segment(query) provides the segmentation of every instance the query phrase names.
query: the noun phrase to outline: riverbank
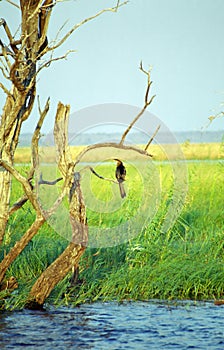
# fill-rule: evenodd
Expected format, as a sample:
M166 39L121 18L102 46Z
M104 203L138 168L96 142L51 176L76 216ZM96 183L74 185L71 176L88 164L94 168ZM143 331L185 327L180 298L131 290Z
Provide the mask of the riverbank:
M80 262L80 280L78 286L69 289L69 275L56 287L48 299L48 303L56 305L75 305L100 300L147 300L155 298L164 299L218 299L224 297L224 272L223 268L224 252L223 238L224 226L224 219L223 196L224 191L223 170L223 162L200 162L189 162L187 166L188 178L188 190L182 211L174 226L164 233L161 229L169 204L173 199L173 186L169 176L171 170L168 164L160 164L160 172L165 182L161 192L161 200L156 215L131 239L126 242L112 247L96 248L87 248L85 253ZM67 245L67 241L46 224L28 245L24 251L12 265L8 272L8 276L15 276L19 285L18 289L6 298L2 295L1 305L7 309L22 308L32 285L41 272L60 254ZM15 213L10 220L4 244L0 252L2 258L25 231L35 217L28 203L23 209ZM139 198L141 187L136 187L136 192L132 193L129 204L123 206L122 211L105 216L105 225L112 219L113 225L118 224L121 217L126 218L134 213L136 209L134 205ZM102 222L102 212L98 216L88 209L88 224L97 226ZM93 192L100 187L101 191L97 195L102 196L109 185L96 178L93 183ZM20 191L20 186L14 184L12 201L18 198Z

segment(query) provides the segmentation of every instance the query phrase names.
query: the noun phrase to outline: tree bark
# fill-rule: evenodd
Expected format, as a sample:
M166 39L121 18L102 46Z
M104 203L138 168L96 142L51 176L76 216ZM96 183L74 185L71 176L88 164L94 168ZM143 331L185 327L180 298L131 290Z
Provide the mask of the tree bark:
M47 0L43 1L39 0L32 1L20 0L21 16L21 34L20 39L15 42L5 21L4 22L4 28L7 28L6 32L13 55L9 58L7 54L3 54L6 63L5 65L10 73L10 78L12 85L10 92L6 89L7 96L1 117L0 130L0 158L12 165L14 161L14 154L17 147L22 124L30 115L32 110L36 94L36 63L45 52L44 50L47 45L47 31L53 4L53 0ZM9 201L11 189L11 176L8 171L0 169L0 244L2 243L9 215ZM4 74L7 76L8 72Z
M30 292L27 304L27 308L37 309L42 308L45 300L59 281L61 281L74 266L78 266L79 259L84 252L87 244L88 236L88 228L86 222L86 209L80 185L80 174L73 171L70 181L68 181L69 199L69 212L70 222L72 229L72 234L71 241L63 252L41 275L33 286ZM69 107L59 103L56 116L54 132L57 154L58 166L64 178L68 178L72 160L69 150L68 143L68 129Z
M48 101L36 130L32 142L32 167L26 180L13 168L15 151L17 147L23 122L30 116L36 96L36 77L40 70L56 59L51 56L49 62L37 64L41 57L46 53L54 50L64 43L71 34L82 25L108 11L117 12L118 8L127 2L121 3L117 0L117 5L112 8L105 9L75 25L65 36L54 45L49 48L48 43L47 32L52 8L57 2L53 0L20 0L21 20L21 32L19 40L14 39L5 20L1 19L0 23L4 28L9 42L6 46L0 41L1 50L0 54L3 58L3 65L0 67L5 78L10 80L12 85L10 91L1 83L1 87L7 96L0 122L0 164L5 167L0 167L0 245L3 241L6 227L10 213L23 205L24 201L29 200L36 213L36 219L21 239L15 245L4 258L0 264L0 282L2 281L8 268L38 231L41 226L60 204L65 194L69 195L69 217L72 230L71 241L65 250L39 277L31 290L27 305L31 307L41 307L57 283L64 278L71 269L78 266L78 262L86 247L88 238L88 229L86 221L86 209L80 185L80 174L75 171L75 165L69 152L67 129L68 123L69 107L59 103L56 118L54 131L58 158L58 167L64 179L64 188L51 209L47 212L42 212L37 197L38 188L34 189L31 183L34 173L38 166L38 145L39 133L45 113L49 108ZM9 206L11 190L11 175L23 185L25 194L10 210Z
M9 173L2 168L0 168L0 199L1 197L0 204L0 245L1 245L3 241L7 223L9 215L8 216L9 208L10 193L11 183L11 177Z
M85 247L81 245L73 244L75 243L70 243L61 255L44 271L33 286L30 293L28 301L26 305L27 308L36 309L42 308L45 300L49 295L53 289L57 284L59 282L64 278L74 265L78 265L79 260L85 249Z

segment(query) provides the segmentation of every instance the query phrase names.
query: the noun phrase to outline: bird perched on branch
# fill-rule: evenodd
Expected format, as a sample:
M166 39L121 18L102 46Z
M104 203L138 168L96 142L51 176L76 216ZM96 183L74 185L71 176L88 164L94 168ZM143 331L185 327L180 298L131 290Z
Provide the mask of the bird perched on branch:
M121 194L121 198L124 198L126 195L123 183L125 181L126 171L125 167L122 162L122 161L118 159L114 159L116 162L117 160L117 165L115 173L115 175L119 184L120 194Z

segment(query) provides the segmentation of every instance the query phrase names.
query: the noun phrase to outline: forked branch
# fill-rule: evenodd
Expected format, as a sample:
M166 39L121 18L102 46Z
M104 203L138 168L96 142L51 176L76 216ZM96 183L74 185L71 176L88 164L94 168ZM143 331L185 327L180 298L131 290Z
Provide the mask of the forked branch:
M130 131L134 125L140 118L148 107L152 102L155 97L155 95L153 95L150 99L149 96L150 88L152 84L150 73L151 73L151 69L150 68L147 72L143 67L142 62L140 62L140 69L143 73L147 75L147 86L145 96L144 105L140 112L137 115L129 125L123 134L121 138L120 145L124 145L123 144L127 135ZM147 148L146 149L147 151Z

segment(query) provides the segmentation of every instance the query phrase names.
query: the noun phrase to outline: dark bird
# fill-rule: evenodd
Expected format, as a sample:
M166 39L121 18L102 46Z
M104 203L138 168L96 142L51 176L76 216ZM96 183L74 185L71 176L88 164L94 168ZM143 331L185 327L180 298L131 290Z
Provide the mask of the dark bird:
M117 165L115 175L119 184L120 191L121 197L122 198L124 198L126 195L123 183L125 181L126 171L125 167L122 162L118 159L114 159L116 162L117 160Z

